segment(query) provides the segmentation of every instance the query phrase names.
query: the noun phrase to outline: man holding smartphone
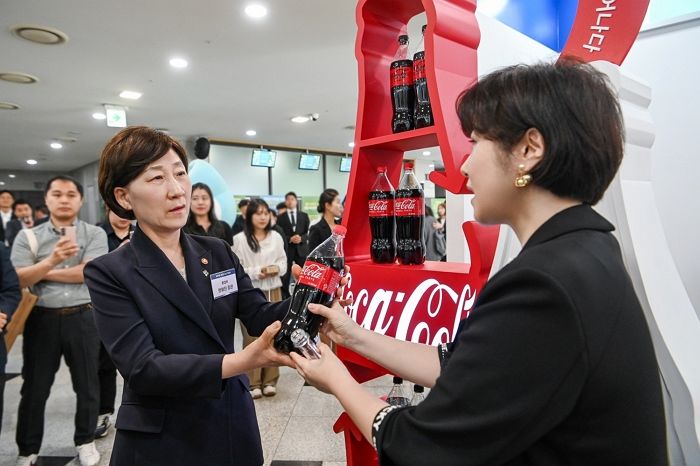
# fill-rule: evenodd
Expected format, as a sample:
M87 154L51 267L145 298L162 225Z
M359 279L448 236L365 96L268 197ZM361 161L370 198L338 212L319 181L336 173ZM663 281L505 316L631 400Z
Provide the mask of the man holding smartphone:
M45 405L63 354L69 368L77 401L74 440L82 466L95 466L101 458L94 445L94 436L98 413L98 365L99 343L88 291L84 283L83 268L88 261L108 252L105 230L77 219L83 200L82 184L70 177L60 175L48 180L45 191L45 201L50 213L50 220L34 228L22 230L14 240L11 257L22 287L28 286L39 298L26 323L23 341L24 364L22 369L23 383L19 408L16 438L19 449L18 464L35 464L43 437Z

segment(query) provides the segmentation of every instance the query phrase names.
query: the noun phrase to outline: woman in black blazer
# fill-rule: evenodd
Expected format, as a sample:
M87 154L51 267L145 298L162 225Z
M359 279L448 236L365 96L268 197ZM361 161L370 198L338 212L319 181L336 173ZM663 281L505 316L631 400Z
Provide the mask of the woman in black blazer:
M563 61L553 64L508 67L488 75L463 94L458 101L458 112L464 133L474 141L471 155L462 167L473 195L474 218L483 223L511 225L523 247L521 253L487 282L467 319L461 322L453 342L435 347L399 341L361 328L336 304L332 309L316 306L310 309L329 318L323 329L332 340L382 365L392 373L432 389L423 403L415 407L393 408L358 385L326 345L321 345L322 359L311 361L292 355L300 373L319 388L335 395L367 439L374 442L382 465L667 465L664 408L656 359L646 320L623 262L612 225L593 210L617 172L623 156L623 126L619 104L604 75L588 65Z
M338 191L329 187L320 195L317 210L322 215L320 220L309 228L309 253L324 241L331 236L331 232L332 226L338 223L336 219L342 217L342 206L340 200Z
M258 367L291 363L289 358L278 354L270 344L289 303L268 303L261 291L253 288L238 259L223 240L204 236L191 236L180 231L188 218L191 189L184 148L169 136L146 127L130 127L117 134L106 146L101 156L98 183L104 201L119 217L136 219L138 224L130 243L91 262L85 270L85 279L90 291L100 337L125 381L123 396L116 423L117 430L111 461L111 465L260 465L263 461L261 443L252 399L248 391L247 371ZM262 337L239 353L234 353L234 318L241 319L252 335Z

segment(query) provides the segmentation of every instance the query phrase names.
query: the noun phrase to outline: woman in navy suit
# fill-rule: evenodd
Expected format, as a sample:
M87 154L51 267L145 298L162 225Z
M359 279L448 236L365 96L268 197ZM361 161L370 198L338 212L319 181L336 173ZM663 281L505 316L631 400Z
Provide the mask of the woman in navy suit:
M163 133L144 127L130 127L117 134L104 148L99 167L99 189L106 204L120 217L136 219L138 225L129 244L91 262L85 270L85 279L90 291L100 337L125 381L122 402L116 421L116 435L111 461L111 465L260 465L263 461L261 442L252 399L248 391L247 371L267 365L291 364L288 357L277 354L271 343L288 306L287 302L269 303L261 291L253 287L241 264L226 242L216 238L189 235L182 232L190 211L191 182L188 175L186 153L179 143ZM239 353L234 353L233 335L235 318L241 319L250 333L262 337Z
M510 66L482 78L459 98L457 109L464 134L473 139L472 153L462 167L473 195L474 218L483 223L510 225L523 246L521 253L486 282L468 318L459 325L454 341L438 348L401 341L361 328L336 304L333 309L310 305L310 309L329 318L323 327L329 338L380 364L394 374L432 389L420 406L391 407L356 383L328 347L320 344L322 359L310 361L293 354L298 370L317 387L335 395L367 439L375 444L381 465L506 465L510 466L593 465L666 466L667 461L664 407L657 363L647 323L609 223L590 207L599 201L618 170L624 150L623 126L619 104L604 75L587 65L562 61L552 64Z

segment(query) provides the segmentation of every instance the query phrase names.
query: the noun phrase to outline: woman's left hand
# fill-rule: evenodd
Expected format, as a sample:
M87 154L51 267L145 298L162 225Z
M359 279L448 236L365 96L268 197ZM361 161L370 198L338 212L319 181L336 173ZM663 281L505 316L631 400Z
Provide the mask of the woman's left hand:
M347 369L329 347L323 343L319 343L319 350L322 358L310 360L296 353L291 353L291 358L295 364L297 371L306 381L319 390L332 395L334 391L333 387L344 383L348 379L353 380Z

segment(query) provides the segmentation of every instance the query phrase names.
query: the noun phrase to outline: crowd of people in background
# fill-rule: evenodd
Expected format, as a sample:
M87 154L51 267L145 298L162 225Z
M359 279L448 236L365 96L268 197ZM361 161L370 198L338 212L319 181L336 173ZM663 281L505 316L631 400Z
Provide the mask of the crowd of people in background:
M117 368L104 344L99 341L92 313L92 305L83 276L83 269L88 261L112 251L129 242L136 228L134 219L122 218L105 204L104 220L96 226L80 221L78 216L83 200L83 186L70 176L56 176L46 183L44 204L33 206L7 189L0 191L0 256L2 268L0 276L0 330L4 329L21 298L20 288L27 288L39 298L26 322L23 341L23 381L16 436L20 456L17 464L35 464L44 433L44 412L47 399L62 357L68 365L77 401L74 441L82 465L95 465L100 460L93 440L109 434L115 409L117 386ZM190 212L183 231L192 235L209 236L225 240L236 255L254 287L260 289L269 302L279 302L293 293L292 264L302 266L308 254L330 236L333 225L340 224L343 213L343 199L336 189L328 188L319 195L317 209L320 218L314 222L301 210L298 196L293 192L286 193L284 200L272 208L261 198L241 199L238 204L239 212L231 226L217 217L212 190L205 183L194 183L191 188ZM438 216L434 217L431 208L427 206L424 236L429 260L445 260L445 203L438 205ZM275 396L279 373L277 366L248 370L252 399ZM2 409L6 352L0 351L0 417ZM244 348L255 342L245 325L241 324Z

